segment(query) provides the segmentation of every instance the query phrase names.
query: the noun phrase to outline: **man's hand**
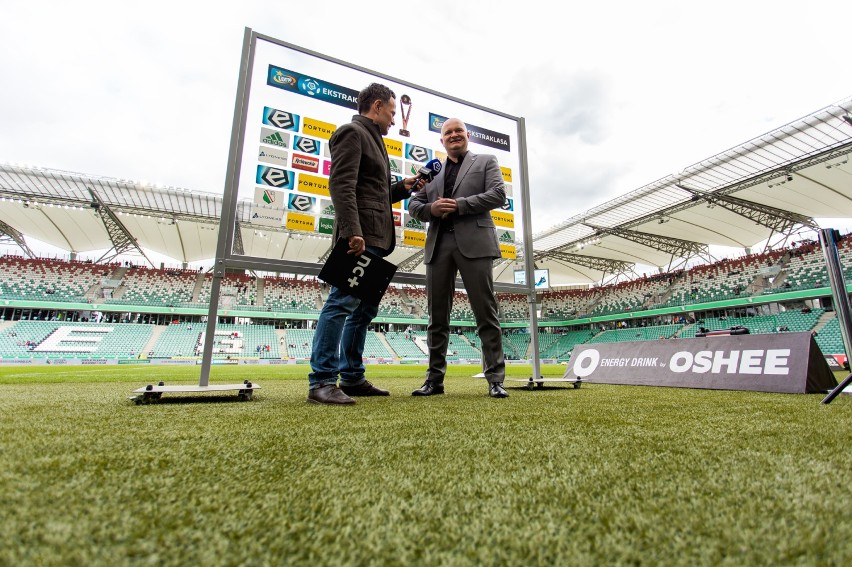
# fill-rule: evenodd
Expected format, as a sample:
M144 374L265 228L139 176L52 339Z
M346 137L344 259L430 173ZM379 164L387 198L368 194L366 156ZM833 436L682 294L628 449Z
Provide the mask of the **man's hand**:
M359 236L352 236L348 238L349 249L346 254L353 254L356 256L360 256L365 250L365 241L363 237Z
M423 188L426 184L426 180L422 178L418 177L408 177L403 180L403 184L406 190L413 193Z
M433 217L437 217L444 218L448 215L457 211L458 207L456 200L449 198L439 198L431 204L430 211Z

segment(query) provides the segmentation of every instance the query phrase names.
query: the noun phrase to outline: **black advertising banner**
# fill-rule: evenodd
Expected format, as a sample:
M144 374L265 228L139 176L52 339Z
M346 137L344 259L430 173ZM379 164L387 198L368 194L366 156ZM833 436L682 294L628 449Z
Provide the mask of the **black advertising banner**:
M609 384L639 385L787 393L823 393L837 386L836 380L810 333L794 333L763 334L578 345L572 352L570 365L564 377Z
M510 135L504 134L464 122L469 132L469 138L471 142L507 151L511 151ZM449 118L433 113L429 113L429 129L434 132L440 133L444 122Z

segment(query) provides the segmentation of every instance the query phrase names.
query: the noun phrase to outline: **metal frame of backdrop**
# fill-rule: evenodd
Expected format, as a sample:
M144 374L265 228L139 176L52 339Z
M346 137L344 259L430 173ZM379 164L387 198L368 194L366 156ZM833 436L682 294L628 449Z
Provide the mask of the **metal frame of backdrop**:
M519 145L520 195L522 206L524 256L526 284L513 284L495 282L495 291L522 293L527 294L530 313L530 330L532 342L533 377L540 377L540 364L537 329L538 325L535 299L533 253L525 127L524 119L497 111L396 78L324 55L254 32L249 28L245 28L227 169L214 265L206 333L204 341L199 386L208 387L222 281L228 268L316 275L320 272L321 264L249 256L233 253L242 158L250 96L250 88L257 41L261 40L342 66L406 86L464 105L517 122ZM425 275L396 272L393 282L425 286Z

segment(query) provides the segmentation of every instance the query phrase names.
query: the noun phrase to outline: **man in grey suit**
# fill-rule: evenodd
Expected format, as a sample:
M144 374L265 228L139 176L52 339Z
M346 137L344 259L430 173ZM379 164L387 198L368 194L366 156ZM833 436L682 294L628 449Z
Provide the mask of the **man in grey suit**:
M457 272L461 274L476 321L482 348L484 372L489 384L489 396L504 399L508 394L502 385L505 377L505 366L497 303L493 288L493 259L501 257L496 230L490 211L501 207L506 200L503 179L496 157L492 155L478 155L468 150L469 134L464 123L456 117L444 121L441 132L441 142L449 156L440 173L409 201L409 213L414 217L429 224L425 248L426 279L429 320L427 335L429 350L429 364L426 380L422 387L412 392L413 396L428 396L445 393L443 383L447 366L446 358L449 336L450 316Z

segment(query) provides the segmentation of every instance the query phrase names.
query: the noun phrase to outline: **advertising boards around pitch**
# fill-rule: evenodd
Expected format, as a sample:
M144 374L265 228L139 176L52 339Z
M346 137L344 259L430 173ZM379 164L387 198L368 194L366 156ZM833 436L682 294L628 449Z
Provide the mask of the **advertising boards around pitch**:
M578 345L572 352L570 364L565 373L566 378L581 379L596 383L789 393L824 393L838 384L810 333L798 333L758 334Z

